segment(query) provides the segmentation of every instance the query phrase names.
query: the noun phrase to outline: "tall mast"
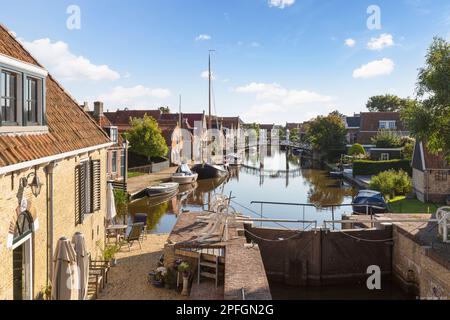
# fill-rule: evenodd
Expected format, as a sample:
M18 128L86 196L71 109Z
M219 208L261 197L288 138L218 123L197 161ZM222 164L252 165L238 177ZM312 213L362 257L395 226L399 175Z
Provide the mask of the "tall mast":
M208 129L210 129L212 128L211 109L211 77L212 79L211 72L211 52L212 50L209 51L208 70L208 89L209 87L208 94L208 98L209 114L208 125Z
M181 129L182 126L182 121L181 106L181 93L179 96L179 125Z

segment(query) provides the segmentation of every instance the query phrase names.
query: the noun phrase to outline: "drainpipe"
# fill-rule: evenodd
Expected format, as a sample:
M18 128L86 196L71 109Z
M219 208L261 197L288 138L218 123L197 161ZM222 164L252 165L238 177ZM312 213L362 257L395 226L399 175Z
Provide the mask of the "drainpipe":
M49 284L51 280L51 277L53 273L53 263L52 259L53 253L53 246L54 242L53 235L53 171L56 166L56 162L52 162L44 168L46 174L47 182L47 240L47 284Z

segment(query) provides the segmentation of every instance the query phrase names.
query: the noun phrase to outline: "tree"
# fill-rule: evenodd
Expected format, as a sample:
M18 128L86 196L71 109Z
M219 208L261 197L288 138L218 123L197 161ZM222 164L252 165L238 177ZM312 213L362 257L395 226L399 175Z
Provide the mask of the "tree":
M131 118L130 122L131 128L127 134L127 138L130 144L131 151L140 155L146 156L150 163L152 157L162 157L166 156L168 152L168 148L162 134L162 132L158 125L157 121L153 118L145 114L143 118Z
M396 148L401 147L402 144L401 137L399 136L394 132L390 130L383 129L378 131L377 135L372 138L371 141L378 148Z
M170 113L170 109L167 105L166 107L160 107L159 110L160 110L162 114L168 114Z
M389 170L380 173L372 177L369 184L369 188L380 192L386 197L391 199L397 196L406 195L411 192L412 188L412 183L410 178L406 172L402 170L397 171L393 170Z
M310 122L307 129L307 139L315 150L325 154L330 158L335 157L340 152L344 152L346 137L346 131L345 126L342 120L339 116L331 114L325 117L321 115Z
M450 59L450 43L443 39L435 37L427 52L426 57L425 67L419 70L417 86L416 85L417 97L417 102L408 104L402 111L401 116L413 136L418 139L425 142L429 151L435 154L442 152L450 163Z
M361 144L355 143L357 144L354 144L349 148L348 153L351 156L365 155L366 153L365 149L364 148Z
M384 95L379 95L370 97L366 105L367 109L371 112L398 112L407 104L410 99L403 99L395 95L386 94Z

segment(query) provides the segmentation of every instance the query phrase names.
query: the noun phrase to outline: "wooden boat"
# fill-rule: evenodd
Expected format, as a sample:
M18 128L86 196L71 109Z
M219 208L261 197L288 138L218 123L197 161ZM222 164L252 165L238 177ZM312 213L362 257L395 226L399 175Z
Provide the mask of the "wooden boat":
M238 166L242 164L242 160L240 156L238 154L234 153L233 153L225 156L225 161L231 166Z
M198 175L197 173L193 173L189 168L187 164L183 164L178 168L177 172L172 175L172 181L177 183L181 185L186 184L191 184L197 181Z
M370 214L385 213L389 210L386 202L383 196L380 192L372 190L360 190L356 197L352 201L353 212L356 214Z
M227 169L223 166L221 165L213 165L205 163L203 164L197 164L192 167L192 171L198 174L198 180L211 179L219 178L227 176L229 173Z
M329 172L329 176L333 178L343 178L343 172L341 171L337 171L335 172Z
M144 197L148 197L150 198L154 197L158 197L171 194L176 192L179 188L179 184L175 182L171 182L167 183L161 183L157 185L148 187L141 191L131 196L131 200L139 199Z

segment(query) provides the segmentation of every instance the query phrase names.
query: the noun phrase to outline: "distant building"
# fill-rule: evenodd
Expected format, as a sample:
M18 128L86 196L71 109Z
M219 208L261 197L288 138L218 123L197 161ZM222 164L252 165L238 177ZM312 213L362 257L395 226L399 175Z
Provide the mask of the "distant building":
M349 145L352 145L356 143L359 131L360 130L361 116L360 114L356 114L353 116L345 117L345 127L347 132L346 135L346 140Z
M418 199L423 202L427 202L444 203L449 200L450 194L450 163L444 158L442 154L436 155L430 153L423 142L417 141L414 149L412 162L413 174L413 182L414 190Z
M123 183L124 187L126 185L128 166L128 143L121 135L117 126L112 124L110 120L105 116L103 108L103 102L94 102L94 110L90 112L87 103L81 106L97 123L108 135L114 144L108 148L107 163L107 176L108 180ZM121 127L123 130L124 126Z
M409 133L400 118L400 112L363 112L360 116L360 121L359 130L356 131L357 127L356 125L358 120L350 118L350 122L346 122L352 130L351 143L358 143L370 150L370 148L375 147L372 142L372 138L375 137L380 130L390 130L396 133L400 136L409 136Z

